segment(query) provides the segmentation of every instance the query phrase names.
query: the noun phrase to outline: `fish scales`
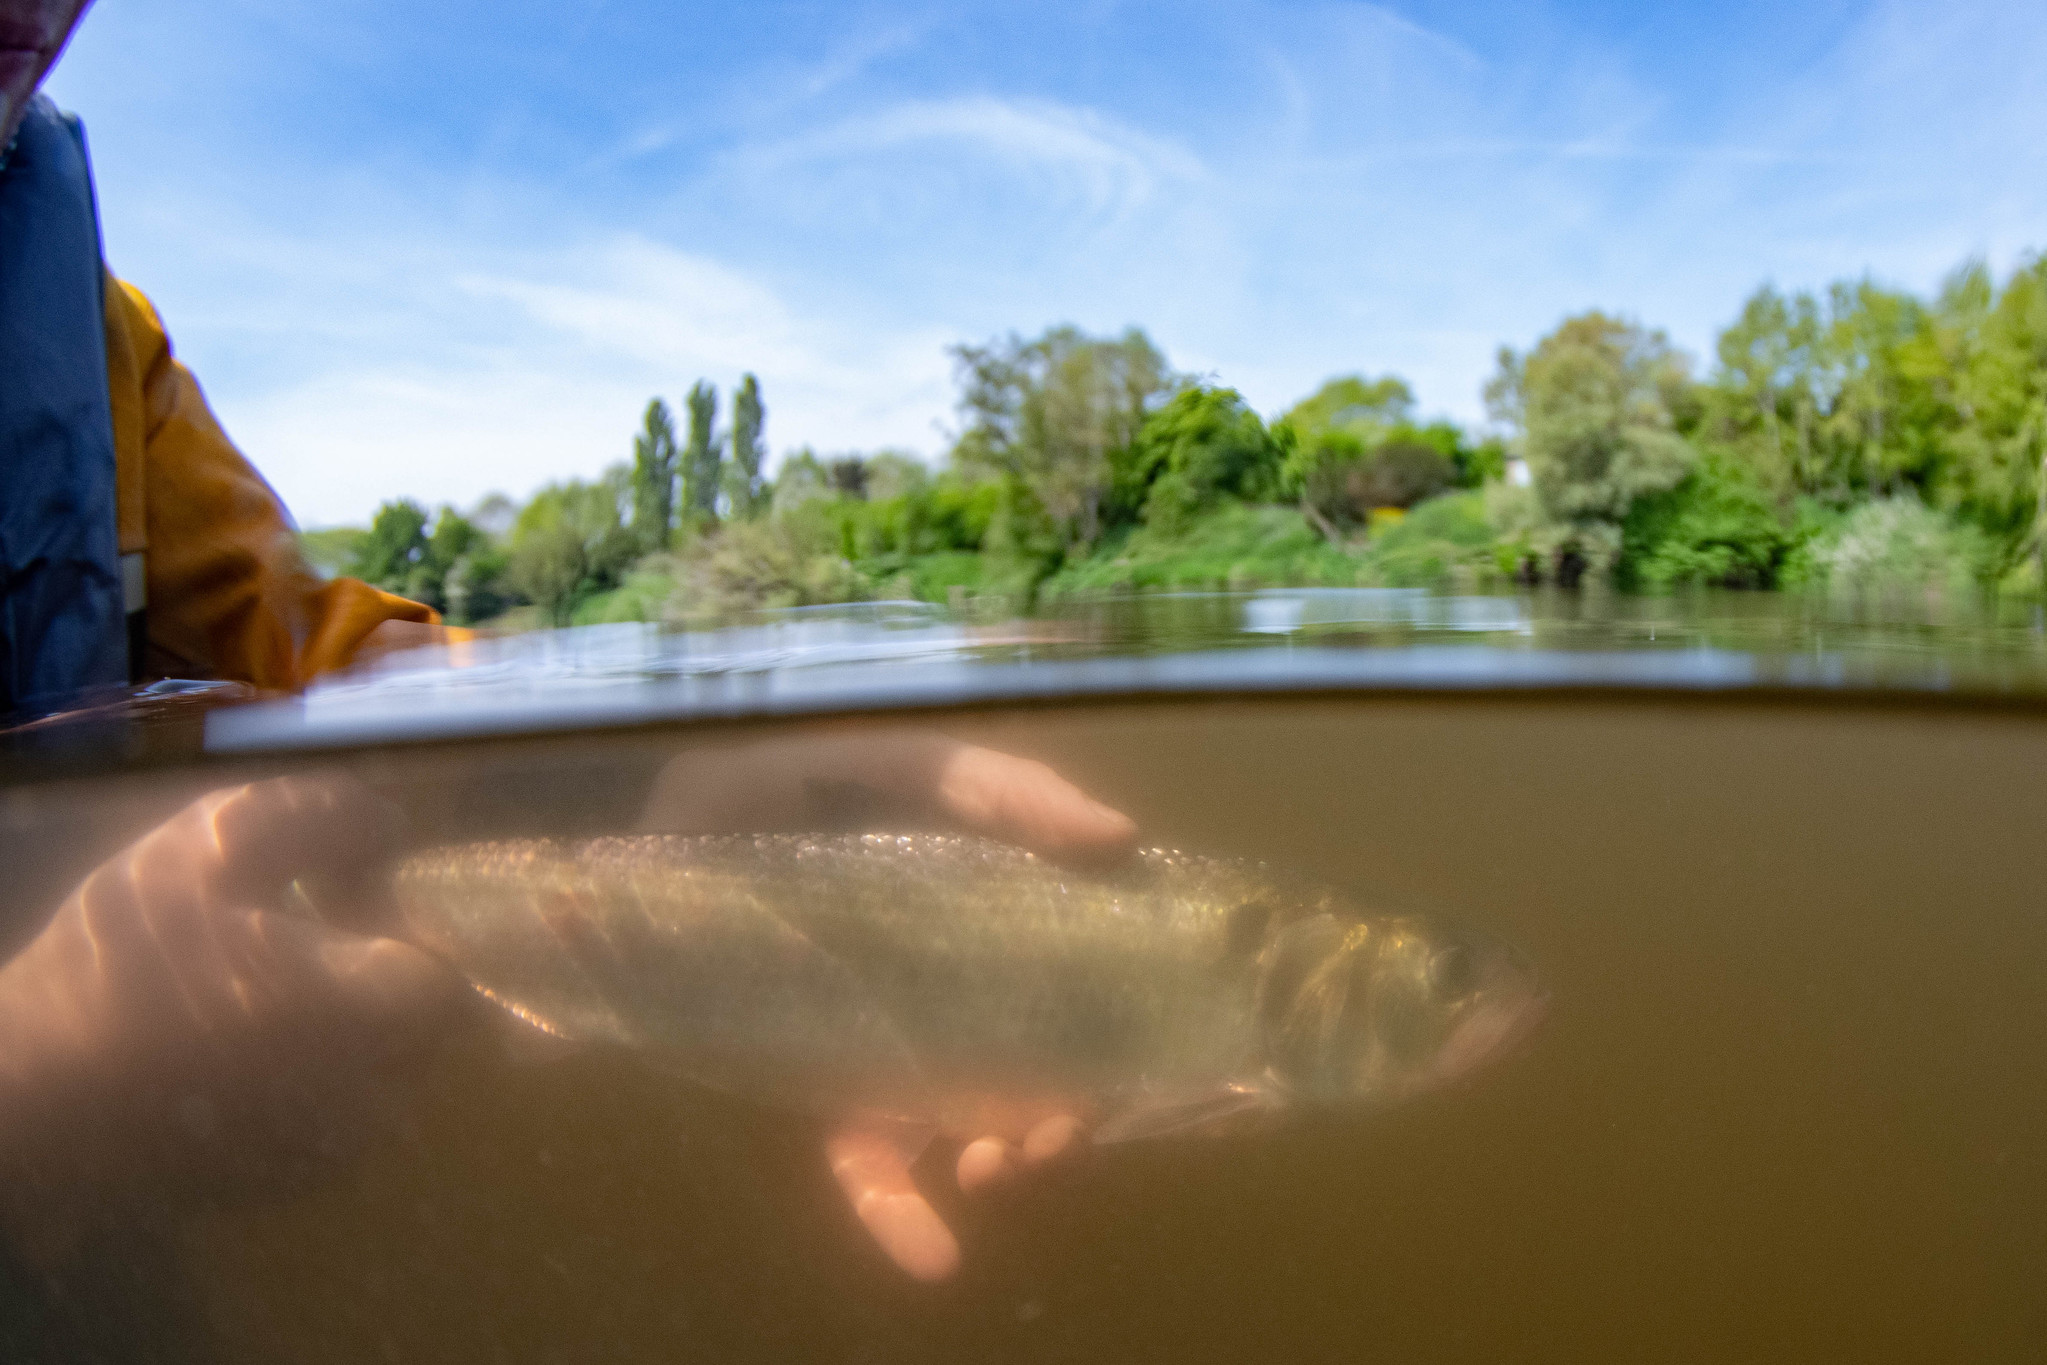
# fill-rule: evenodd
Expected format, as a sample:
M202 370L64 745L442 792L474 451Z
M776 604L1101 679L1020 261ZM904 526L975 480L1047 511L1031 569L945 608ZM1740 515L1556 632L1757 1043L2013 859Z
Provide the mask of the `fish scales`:
M1273 1070L1274 1018L1272 974L1306 951L1314 961L1390 940L1396 920L1374 922L1324 894L1295 890L1256 865L1148 849L1111 875L1084 875L985 838L916 834L647 837L489 843L422 854L399 869L397 897L414 935L519 1016L566 1037L618 1041L706 1084L824 1113L880 1113L966 1132L1051 1112L1200 1111L1232 1096L1274 1102L1285 1079ZM1321 923L1348 925L1343 934L1284 951L1287 936Z

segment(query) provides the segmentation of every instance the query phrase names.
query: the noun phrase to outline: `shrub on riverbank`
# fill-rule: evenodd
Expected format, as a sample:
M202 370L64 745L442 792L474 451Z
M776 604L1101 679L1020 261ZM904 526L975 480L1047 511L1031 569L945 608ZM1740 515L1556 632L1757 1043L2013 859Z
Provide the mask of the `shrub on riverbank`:
M1443 494L1420 503L1401 516L1380 516L1358 554L1360 583L1392 587L1432 587L1453 584L1480 586L1506 581L1512 570L1511 560L1503 565L1498 552L1499 534L1488 515L1487 500L1480 490Z
M1226 503L1187 521L1169 526L1142 525L1104 543L1091 557L1062 567L1042 584L1040 591L1049 598L1150 590L1238 588L1302 584L1349 585L1359 581L1360 558L1326 541L1293 507Z
M1616 578L1621 586L1658 592L1682 586L1769 588L1778 586L1785 564L1802 539L1751 475L1725 456L1709 455L1674 488L1636 500L1622 524L1622 550Z
M1862 504L1839 518L1811 542L1808 579L1834 593L1889 595L1923 592L1962 594L1990 588L1998 567L1997 547L1980 528L1960 521L1905 495Z

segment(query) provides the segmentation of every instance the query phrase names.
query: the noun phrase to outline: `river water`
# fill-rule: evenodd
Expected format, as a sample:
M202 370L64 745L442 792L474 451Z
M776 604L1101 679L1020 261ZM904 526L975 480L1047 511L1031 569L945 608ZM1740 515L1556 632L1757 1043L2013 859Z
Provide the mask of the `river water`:
M947 1193L945 1150L918 1170L965 1246L960 1277L936 1288L907 1281L868 1244L824 1168L817 1123L688 1086L617 1052L524 1056L488 1028L456 1028L406 1082L374 1137L286 1189L229 1183L192 1199L177 1175L61 1255L20 1259L166 1357L212 1360L564 1361L2037 1360L2047 1352L2047 664L2033 615L1711 597L1684 601L1271 594L1152 599L1021 623L799 616L690 642L612 635L504 647L452 683L444 659L211 722L203 753L94 775L21 766L3 795L20 887L58 887L202 790L281 772L346 769L406 809L413 841L618 827L655 769L730 771L734 758L918 729L1041 760L1138 822L1146 842L1254 859L1348 888L1385 910L1442 913L1508 937L1540 964L1552 1010L1518 1053L1451 1089L1382 1112L1314 1118L1272 1135L1108 1146L981 1200ZM1121 660L1199 659L1181 672L1056 672Z

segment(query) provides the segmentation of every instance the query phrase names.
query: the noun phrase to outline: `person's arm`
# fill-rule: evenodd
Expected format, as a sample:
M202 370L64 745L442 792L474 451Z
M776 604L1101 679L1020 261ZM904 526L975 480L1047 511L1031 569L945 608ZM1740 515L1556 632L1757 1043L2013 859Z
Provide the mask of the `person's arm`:
M279 689L300 688L320 673L348 665L370 637L389 622L412 627L416 641L440 620L430 608L345 577L322 583L304 562L288 514L275 493L229 439L206 403L195 377L176 359L159 316L140 290L109 277L107 285L108 370L120 475L122 551L143 550L146 573L147 672L155 676L218 676Z

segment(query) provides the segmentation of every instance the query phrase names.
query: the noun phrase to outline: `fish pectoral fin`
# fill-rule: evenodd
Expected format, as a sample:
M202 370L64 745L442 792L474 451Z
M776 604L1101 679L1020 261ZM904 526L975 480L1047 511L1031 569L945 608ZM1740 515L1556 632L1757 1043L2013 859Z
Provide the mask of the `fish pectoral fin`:
M1273 1109L1278 1101L1269 1088L1256 1084L1234 1083L1218 1087L1191 1091L1160 1092L1139 1097L1113 1113L1093 1130L1092 1141L1100 1144L1182 1135L1219 1135L1233 1131Z

